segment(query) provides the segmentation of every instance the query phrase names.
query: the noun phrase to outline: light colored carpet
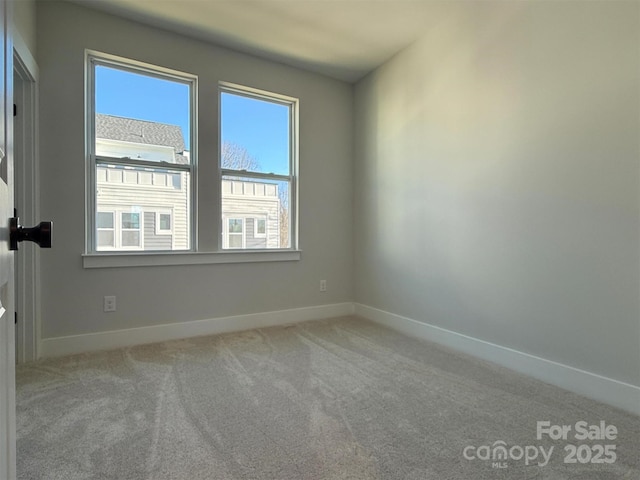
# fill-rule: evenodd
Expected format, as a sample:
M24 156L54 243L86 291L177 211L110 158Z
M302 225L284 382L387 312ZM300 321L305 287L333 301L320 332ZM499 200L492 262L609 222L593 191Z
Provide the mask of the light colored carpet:
M18 478L36 480L114 479L185 480L210 479L306 480L319 479L456 479L640 479L640 418L503 369L400 334L358 318L350 317L206 337L42 361L17 368ZM597 425L602 420L618 428L616 441L566 441L536 439L536 422L547 420L553 424L572 425L581 420ZM542 456L525 466L525 459L507 459L505 468L494 468L491 461L465 459L465 447L493 446L499 440L518 458L518 447L555 447L548 465L539 466ZM583 460L596 444L615 444L617 460L610 464L563 464L567 443L587 444L589 451L581 450Z

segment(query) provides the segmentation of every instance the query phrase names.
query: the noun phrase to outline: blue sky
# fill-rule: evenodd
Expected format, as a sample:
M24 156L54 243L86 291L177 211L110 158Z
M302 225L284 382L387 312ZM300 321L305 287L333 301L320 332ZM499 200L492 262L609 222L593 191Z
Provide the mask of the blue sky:
M106 114L171 124L181 126L188 150L190 137L189 114L189 85L102 66L96 66L95 74L96 92L96 112ZM265 172L288 174L289 144L289 108L285 105L259 100L225 92L221 95L222 140L242 145L257 161ZM202 135L208 132L198 132ZM216 108L213 104L211 110Z
M106 114L177 125L182 128L185 143L188 149L190 135L189 120L189 89L188 85L124 71L103 66L96 66L95 72L96 112Z
M224 91L221 96L222 142L226 141L244 146L252 157L254 157L266 173L289 174L289 107L284 105L233 94Z

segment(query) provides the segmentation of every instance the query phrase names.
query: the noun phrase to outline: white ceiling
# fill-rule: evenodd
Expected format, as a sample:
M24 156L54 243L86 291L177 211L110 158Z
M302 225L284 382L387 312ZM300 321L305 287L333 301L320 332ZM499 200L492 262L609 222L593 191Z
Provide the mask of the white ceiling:
M98 9L252 54L321 73L335 78L354 82L420 37L434 17L435 11L443 3L430 0L71 0L83 5Z

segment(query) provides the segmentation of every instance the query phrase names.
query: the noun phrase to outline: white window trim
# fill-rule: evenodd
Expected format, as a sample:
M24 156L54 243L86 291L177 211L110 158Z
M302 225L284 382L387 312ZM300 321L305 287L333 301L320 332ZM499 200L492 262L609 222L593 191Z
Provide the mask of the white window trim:
M157 209L155 213L155 235L173 235L174 218L173 209ZM170 217L170 229L166 230L160 228L160 216L163 215L167 215L167 213Z
M198 173L198 145L197 141L198 123L198 83L197 76L91 50L85 50L85 72L87 85L85 98L86 152L86 160L87 197L85 215L86 235L85 252L82 256L83 268L87 269L198 265L211 264L229 264L300 261L302 254L300 248L298 215L299 207L298 177L299 173L299 100L283 96L282 100L293 102L292 116L291 155L292 168L290 173L295 174L290 187L289 197L291 202L290 225L292 244L289 249L268 249L222 250L221 214L219 200L206 211L207 216L212 213L217 217L215 236L212 240L218 247L213 251L198 251L198 227L199 213L197 204L199 184ZM95 137L95 130L93 106L95 95L93 88L93 72L89 62L93 58L122 67L151 69L150 73L157 72L170 76L175 75L179 78L188 78L191 85L191 109L192 123L190 143L191 175L191 219L191 250L157 251L137 251L95 250L95 222L96 200L92 193L97 185L95 156L92 150ZM243 91L258 94L263 92L221 81L220 85L229 88L237 87ZM218 178L223 178L217 163ZM269 94L269 98L279 97L274 94Z
M227 216L223 216L224 220L224 236L223 245L226 250L242 250L246 249L246 218L241 215L234 215L232 214ZM239 234L234 232L233 233L229 231L229 220L242 220L242 232ZM240 235L241 239L242 247L230 247L229 244L231 234L235 236Z
M113 231L113 246L105 247L101 247L101 251L111 251L116 250L117 240L117 236L116 232L117 228L117 223L116 218L117 218L115 210L107 209L101 209L96 212L96 214L101 213L108 213L112 215L112 222L113 228L102 228L96 227L96 232L101 231ZM98 248L97 241L96 237L96 248Z
M164 252L134 252L118 253L108 252L100 255L90 254L83 254L83 268L87 269L98 268L114 268L193 265L214 264L230 264L297 261L301 260L302 250L281 250L277 249L263 250L248 249L243 251L229 250L222 252L190 252L186 251Z
M266 216L255 216L253 217L254 221L254 238L267 238L268 228L268 221ZM265 228L265 232L263 233L259 233L258 230L258 221L264 221Z
M114 234L114 247L101 247L97 254L103 255L105 252L110 253L115 252L119 253L130 252L138 252L144 250L144 215L145 213L143 209L132 211L128 209L115 208L108 206L98 210L99 213L112 213L114 220L114 226L113 230ZM133 231L137 229L124 229L122 225L122 213L135 213L140 215L140 227L138 230L140 233L140 246L136 247L122 247L122 235L124 231ZM107 231L111 229L103 229Z
M118 243L120 246L119 251L131 251L144 250L144 211L140 209L136 211L122 210L118 212L118 221L117 225L119 228ZM123 240L122 238L125 232L134 232L137 231L139 235L139 245L135 246L123 246ZM125 214L138 215L138 228L125 228L123 217Z
M289 175L280 175L265 173L242 171L221 168L220 158L218 162L219 170L219 185L225 176L235 176L246 178L288 182L289 186L289 247L268 249L274 251L297 251L299 247L299 219L298 215L299 207L299 194L298 190L299 174L299 99L292 97L242 85L228 82L219 82L218 94L219 104L218 121L219 139L221 143L222 114L221 99L223 93L228 93L280 104L288 106L290 114L289 122L290 126L289 139ZM219 243L218 250L224 250L224 234L218 234ZM222 202L220 202L219 214L223 217ZM220 144L218 150L220 156L221 148ZM222 189L219 193L222 197Z
M189 231L191 248L187 252L197 252L197 229L198 215L197 206L198 190L197 167L197 76L187 73L92 50L86 49L85 54L86 89L85 114L86 136L86 166L87 197L85 217L85 256L100 256L111 251L103 249L98 250L96 236L96 222L97 200L96 195L91 192L97 192L97 183L96 172L97 166L102 163L127 165L132 166L148 166L152 168L168 168L163 164L158 162L123 159L97 156L95 150L95 65L101 65L187 84L190 88L190 105L191 118L189 164L172 164L169 170L189 172L190 178L190 227ZM127 251L136 252L142 248L128 248ZM172 255L173 251L165 253ZM145 230L141 224L142 232ZM186 250L180 250L183 254Z

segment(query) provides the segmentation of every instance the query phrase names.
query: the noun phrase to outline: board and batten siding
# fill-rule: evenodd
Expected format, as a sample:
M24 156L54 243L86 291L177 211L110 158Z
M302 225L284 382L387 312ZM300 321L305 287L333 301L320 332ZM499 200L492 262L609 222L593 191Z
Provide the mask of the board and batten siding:
M226 180L222 181L222 216L224 221L230 218L244 218L244 235L246 248L280 248L280 200L278 196L278 190L276 185L267 183ZM266 222L266 237L255 237L255 218L264 218ZM225 224L223 229L226 234L227 227Z
M177 250L189 248L189 222L190 200L188 175L183 173L169 173L112 167L97 167L97 206L99 211L138 211L142 213L143 250ZM280 202L277 185L266 183L226 180L222 181L222 217L225 222L230 218L242 218L244 222L244 248L280 248ZM158 234L156 227L157 213L171 213L171 234ZM266 233L264 237L255 235L255 219L266 219ZM227 225L223 225L223 232L226 236Z
M140 211L144 213L144 249L158 249L167 244L156 239L154 217L153 236L147 236L147 213L165 212L171 212L172 235L166 235L173 243L173 249L189 249L189 228L190 188L188 175L183 173L167 173L120 169L109 167L98 167L97 172L97 206L99 211L121 210L130 211Z

